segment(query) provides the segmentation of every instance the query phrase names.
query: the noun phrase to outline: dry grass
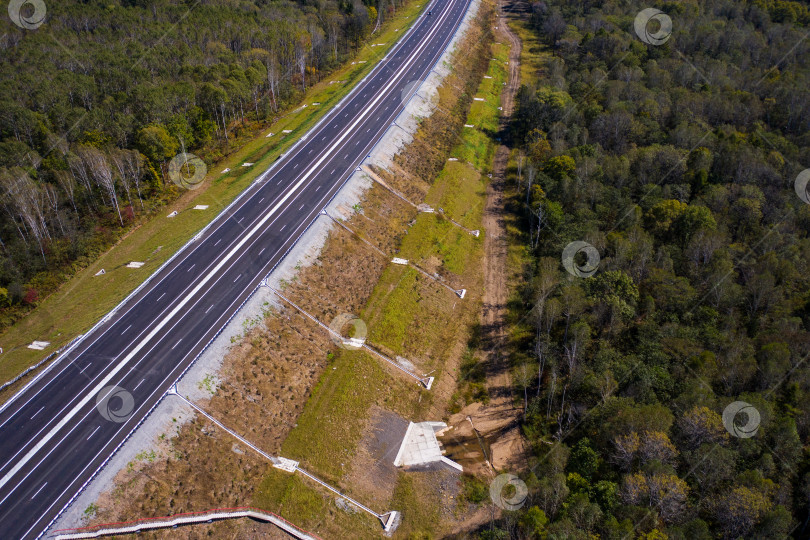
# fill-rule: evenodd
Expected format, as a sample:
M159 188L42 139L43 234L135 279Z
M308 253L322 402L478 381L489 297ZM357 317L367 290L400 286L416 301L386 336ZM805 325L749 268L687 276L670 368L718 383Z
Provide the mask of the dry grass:
M388 254L398 250L453 285L471 290L465 300L411 269L392 264L351 234L334 227L317 263L303 270L285 290L297 303L326 322L342 311L358 313L369 324L369 341L390 354L406 356L420 373L431 371L437 379L431 392L422 390L415 382L365 352L335 349L323 330L286 308L266 318L266 328L251 332L225 359L222 388L205 406L228 425L265 450L301 461L303 467L381 512L395 507L405 512L397 537L446 531L456 510L457 477L449 474L397 473L395 484L381 493L378 486L352 482L368 462L361 443L373 411L388 411L412 421L443 419L455 388L459 361L480 307L482 241L432 214L415 217L414 209L375 184L347 225ZM97 520L171 513L184 496L184 510L199 510L228 503L264 507L325 538L378 538L382 532L378 522L366 514L347 512L336 505L334 498L302 477L268 468L251 457L234 453L231 438L200 420L183 428L165 458L138 466L102 509ZM468 164L447 164L447 156L462 140L463 122L490 55L487 10L480 26L472 31L461 48L467 53L441 91L446 109L425 121L414 142L400 155L397 174L385 174L385 180L415 200L439 201L454 218L474 228L480 221L486 178ZM251 524L235 526L236 535L250 536L256 532ZM196 530L221 532L213 526ZM196 475L205 476L197 486Z

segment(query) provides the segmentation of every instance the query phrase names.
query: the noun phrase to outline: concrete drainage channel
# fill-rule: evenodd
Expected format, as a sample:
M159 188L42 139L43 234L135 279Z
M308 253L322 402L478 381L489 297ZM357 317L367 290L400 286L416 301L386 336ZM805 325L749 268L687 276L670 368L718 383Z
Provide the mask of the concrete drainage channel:
M280 292L263 281L262 286L268 287L272 292L306 317L314 322L324 329L343 343L346 348L354 350L362 348L373 354L420 383L428 390L431 388L434 377L423 376L421 377L387 357L365 342L365 339L351 338L346 338L335 331L286 297Z
M301 540L321 540L317 536L302 530L273 513L250 507L238 507L240 508L216 509L205 512L191 513L119 524L107 524L81 529L66 529L54 531L56 540L67 540L95 538L106 536L130 534L139 534L144 531L161 529L174 528L185 525L190 525L245 517L260 521L274 524L292 536Z
M299 462L278 456L272 456L266 453L236 433L179 393L175 384L167 394L176 396L219 427L272 463L274 467L291 473L299 472L362 510L380 520L386 533L392 533L400 523L400 514L396 511L390 511L382 514L378 513L316 477L312 474L299 467Z
M174 436L183 424L191 421L195 414L181 410L179 401L164 398L155 405L141 422L115 450L48 526L47 536L63 538L88 538L137 532L123 527L139 526L141 530L170 527L240 517L247 517L275 523L268 515L298 530L298 534L289 533L299 538L315 538L268 512L250 508L225 509L110 525L103 529L98 526L91 529L81 527L85 522L84 510L97 501L101 494L108 490L117 472L125 468L138 452L155 444L160 435ZM334 226L330 216L324 216L310 224L265 280L266 287L258 287L194 361L177 379L193 399L211 397L198 387L199 381L219 372L225 354L232 344L232 340L257 324L269 305L279 304L280 295L275 291L285 281L295 276L303 260L314 261ZM433 108L423 89L438 88L444 78L452 72L450 54L471 25L480 5L480 0L472 0L455 35L426 79L420 82L421 88L410 97L404 110L358 168L332 199L326 208L352 207L374 183L380 180L371 169L388 169L397 154L412 141L423 119L431 115ZM398 511L377 513L321 481L291 460L267 455L210 417L183 397L192 407L272 462L278 468L299 472L379 520L388 535L395 530L401 519ZM355 343L418 382L428 390L435 378L417 375L364 342ZM463 298L467 290L456 290L437 280L442 285ZM415 205L384 184L391 193L422 210L423 205ZM461 225L440 212L441 217L464 229ZM477 231L464 230L477 237ZM166 426L166 418L172 419L172 423Z

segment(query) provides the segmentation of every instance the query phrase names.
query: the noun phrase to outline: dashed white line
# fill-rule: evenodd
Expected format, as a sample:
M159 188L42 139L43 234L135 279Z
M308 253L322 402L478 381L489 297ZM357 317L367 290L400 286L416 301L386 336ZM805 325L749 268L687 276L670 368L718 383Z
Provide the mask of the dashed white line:
M216 243L215 242L214 246L218 245L221 241L221 239L222 238L218 239Z
M262 249L259 253L259 255L264 252L266 248L262 248Z
M42 490L47 484L49 482L45 482L37 491L31 498L32 501Z
M121 336L122 335L127 332L132 325L130 324L126 329L121 332Z
M145 381L145 378L141 380L133 389L133 391L138 389L137 388Z
M263 197L257 202L261 203L265 198L266 197Z
M32 419L40 413L45 407L43 406L35 413L30 418Z
M100 429L100 425L99 424L87 438L86 440L88 440Z
M91 365L92 365L92 363L88 363L79 373L81 374L82 373Z
M234 279L233 283L234 281L234 283L240 279L241 275L239 275Z
M173 350L177 347L176 346L182 341L182 337L181 339L177 341L177 343L170 349Z
M196 265L196 263L195 263L191 265L187 271L188 272L190 272Z
M165 296L166 293L164 291L164 294L163 292L157 300L158 301L164 296Z
M207 314L214 306L213 304L203 313Z

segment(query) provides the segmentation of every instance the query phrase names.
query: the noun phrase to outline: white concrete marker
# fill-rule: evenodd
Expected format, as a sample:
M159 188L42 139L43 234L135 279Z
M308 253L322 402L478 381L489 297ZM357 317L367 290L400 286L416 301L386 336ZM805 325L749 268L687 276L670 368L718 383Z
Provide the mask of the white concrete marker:
M197 210L204 210L208 209L209 206L207 205L197 205L192 209Z
M179 214L178 213L177 211L173 211L166 217L171 218L172 218Z
M127 268L131 268L136 269L141 268L145 264L144 262L132 261L126 265Z
M300 462L279 456L277 456L272 460L274 468L277 468L291 473L295 473Z
M254 165L254 163L248 162L244 162L242 165L242 167L249 167Z
M121 359L109 373L88 393L44 436L0 480L0 488L7 484L15 474L21 470L48 442L78 414L79 410L92 400L129 362L133 358L189 303L200 290L204 288L243 247L256 234L301 187L330 156L332 149L336 148L353 132L357 125L361 123L368 113L387 93L401 75L406 73L410 65L414 62L418 52L426 46L427 40L417 46L413 56L403 64L393 78L385 85L371 102L368 109L359 115L333 143L329 150L309 169L259 221L254 224L252 229L245 235L224 255L210 272L197 282L195 286L125 357ZM438 30L437 26L429 30L429 38ZM427 387L431 385L434 377L429 377Z
M102 269L98 271L98 272L93 275L98 276L106 274L105 268L104 270L102 267Z
M50 342L46 341L33 341L32 343L27 346L27 348L34 350L40 350L38 351L44 350L49 344L50 346Z
M399 258L393 258L391 262L395 264L402 265L406 265L408 264L408 260L407 259Z

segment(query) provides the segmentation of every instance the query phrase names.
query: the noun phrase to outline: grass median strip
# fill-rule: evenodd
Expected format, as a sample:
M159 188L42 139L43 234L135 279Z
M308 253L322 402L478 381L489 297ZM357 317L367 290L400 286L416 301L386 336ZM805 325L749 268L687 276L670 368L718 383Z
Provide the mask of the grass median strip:
M354 60L310 89L302 101L306 106L293 109L229 156L212 166L204 189L187 192L122 237L120 241L91 264L78 273L22 320L8 329L0 338L0 346L5 351L0 357L0 383L11 379L28 367L88 329L122 300L231 202L301 136L368 74L414 21L423 8L423 3L412 0L384 25L380 34L373 37L373 42L386 44L379 47L363 47ZM50 346L44 352L28 349L26 345L35 340L50 341ZM24 381L3 391L0 401L6 400ZM124 267L131 261L142 261L146 263L141 269L132 269ZM205 211L190 211L196 205L209 205ZM179 213L170 220L165 218L173 209ZM102 276L95 276L102 268L106 271ZM248 167L242 167L242 163L254 163ZM265 137L268 132L274 133L273 137Z
M418 372L434 371L436 392L426 392L390 373L365 354L341 350L335 355L333 367L323 373L294 428L282 445L282 454L301 461L318 473L338 484L352 474L352 466L372 408L379 407L413 421L440 420L446 412L450 395L455 388L454 366L479 309L482 280L483 235L478 239L435 214L420 214L401 239L398 257L412 260L430 272L436 272L449 283L469 286L473 292L462 301L409 267L387 265L360 315L369 327L369 340L416 364ZM494 151L499 113L497 105L506 73L501 62L493 61L476 95L485 97L488 102L473 102L466 122L480 127L460 130L460 139L450 155L465 157L462 161L447 162L428 190L426 200L472 230L481 226L488 172ZM355 516L324 507L331 515L327 526L325 514L313 514L310 507L295 508L289 504L294 490L301 488L298 480L270 471L253 497L256 506L283 511L299 520L305 526L315 526L322 533L351 530L358 537L378 536L379 530L357 522ZM386 509L403 510L403 522L397 534L422 533L438 534L443 530L437 504L439 496L422 479L399 472L389 504L378 501ZM364 488L347 481L342 490L357 490L361 501ZM498 56L507 57L508 48L493 46Z

